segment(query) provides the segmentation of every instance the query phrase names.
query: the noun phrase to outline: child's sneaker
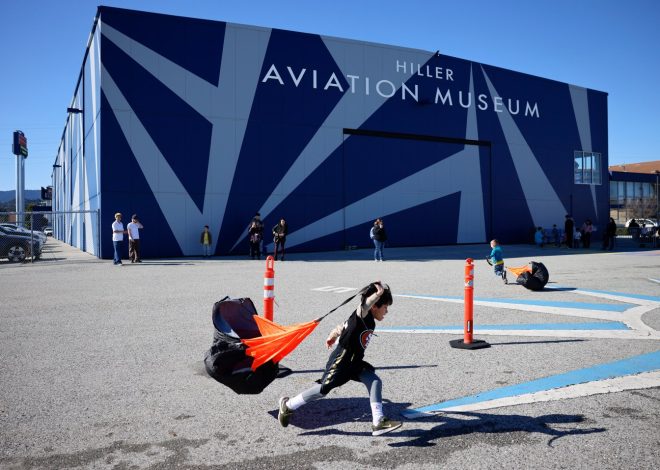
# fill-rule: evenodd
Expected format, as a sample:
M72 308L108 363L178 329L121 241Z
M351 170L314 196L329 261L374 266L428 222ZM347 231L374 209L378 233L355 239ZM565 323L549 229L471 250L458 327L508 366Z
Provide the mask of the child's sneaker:
M505 284L508 284L507 274L506 271L503 271L502 276L502 278Z
M372 425L372 436L378 436L384 434L397 429L402 426L402 422L398 421L392 420L386 417L382 417L377 425Z
M287 397L281 397L279 401L278 419L281 426L286 427L288 426L290 418L293 413L293 411L288 408L286 404L289 398Z

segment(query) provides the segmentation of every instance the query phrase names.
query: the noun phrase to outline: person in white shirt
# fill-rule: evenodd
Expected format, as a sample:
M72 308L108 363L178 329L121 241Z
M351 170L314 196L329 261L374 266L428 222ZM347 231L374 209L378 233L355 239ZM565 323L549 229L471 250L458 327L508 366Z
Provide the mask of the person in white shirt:
M119 212L115 214L115 220L112 225L113 235L114 260L113 265L122 265L121 258L121 250L123 242L123 234L127 232L124 229L123 223L121 221L123 215Z
M139 230L143 228L142 224L140 223L136 214L132 214L131 222L127 226L127 232L129 240L129 258L131 259L131 263L141 263L140 250L140 241Z

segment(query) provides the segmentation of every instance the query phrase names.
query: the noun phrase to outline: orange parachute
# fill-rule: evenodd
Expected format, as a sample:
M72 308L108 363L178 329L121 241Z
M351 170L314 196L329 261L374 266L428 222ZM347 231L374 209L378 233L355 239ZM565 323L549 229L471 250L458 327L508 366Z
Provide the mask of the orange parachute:
M280 362L283 358L291 352L314 330L319 323L320 319L304 323L300 323L288 326L282 326L262 317L255 315L253 318L262 336L249 339L243 339L240 341L247 346L245 354L252 357L253 361L251 367L254 370L269 361L276 363Z
M259 330L260 336L244 339L240 341L247 346L245 354L253 358L251 369L255 370L260 366L269 362L277 363L296 348L316 327L324 318L332 313L352 300L357 296L363 294L369 286L367 286L322 316L313 321L286 326L280 325L257 315L252 316Z
M505 268L517 276L516 277L520 276L523 272L531 272L532 271L530 266L528 265L523 265L525 266L515 267L506 267L508 268Z

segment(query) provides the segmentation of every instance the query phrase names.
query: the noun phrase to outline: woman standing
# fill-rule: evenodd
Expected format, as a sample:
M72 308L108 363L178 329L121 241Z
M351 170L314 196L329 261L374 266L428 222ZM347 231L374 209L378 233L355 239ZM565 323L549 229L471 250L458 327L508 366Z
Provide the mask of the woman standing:
M373 240L375 248L374 253L374 259L376 262L380 261L380 262L384 261L383 256L383 252L384 244L387 239L386 233L382 219L378 218L371 229L370 234L370 238Z

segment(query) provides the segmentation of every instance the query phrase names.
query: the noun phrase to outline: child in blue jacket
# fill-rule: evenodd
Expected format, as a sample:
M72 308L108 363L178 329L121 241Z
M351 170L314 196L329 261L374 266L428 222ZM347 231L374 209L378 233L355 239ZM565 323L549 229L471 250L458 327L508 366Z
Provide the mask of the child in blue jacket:
M501 276L505 284L508 284L507 276L504 267L503 253L499 243L497 239L493 239L490 243L492 249L488 259L490 264L493 266L495 275Z

